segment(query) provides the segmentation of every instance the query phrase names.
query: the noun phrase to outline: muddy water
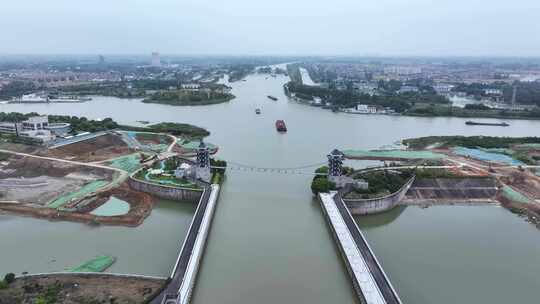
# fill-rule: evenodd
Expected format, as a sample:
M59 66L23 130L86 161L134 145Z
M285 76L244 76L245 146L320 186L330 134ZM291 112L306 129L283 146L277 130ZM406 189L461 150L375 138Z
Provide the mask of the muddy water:
M167 276L171 271L184 236L185 236L195 209L194 204L168 201L160 201L143 224L136 228L105 226L92 227L84 224L68 222L53 222L38 219L5 215L0 215L0 238L1 242L0 259L0 273L13 272L19 274L23 272L36 273L61 271L80 264L98 255L109 255L117 257L117 261L106 272L140 274L162 276Z
M425 304L484 303L496 304L519 303L537 303L537 292L540 288L540 230L501 207L492 205L484 206L440 206L424 209L414 206L397 209L383 214L356 218L394 285L405 303Z
M266 304L283 303L353 303L354 299L350 282L318 205L312 198L309 188L310 176L231 171L223 188L193 299L194 303ZM0 111L33 112L78 115L93 118L111 117L122 123L137 124L137 120L183 122L192 123L209 129L212 133L208 140L220 146L219 157L232 161L264 167L293 167L324 162L326 154L334 148L374 149L403 138L432 135L482 135L519 136L538 135L540 121L510 121L511 127L465 126L465 118L423 118L333 113L327 110L305 106L287 101L282 87L288 78L254 75L232 85L237 98L228 103L202 107L174 107L106 97L98 97L85 104L0 105ZM407 208L397 219L397 224L385 216L373 218L377 228L366 232L389 275L407 303L475 303L488 303L513 296L515 303L535 302L539 279L533 280L537 270L529 265L537 263L537 234L532 232L522 233L521 229L530 229L527 223L503 210L498 214L483 208L473 212L458 208L441 210L436 216L419 215ZM62 252L62 267L77 264L86 258L85 252L119 255L119 263L110 271L145 272L152 274L166 274L178 249L176 245L186 232L172 223L189 219L187 215L172 208L153 213L139 230L133 231L103 227L90 229L78 224L54 223L7 217L0 223L1 246L11 248L2 253L1 270L6 265L15 267L17 272L33 264L32 270L45 267L52 257ZM496 268L503 261L497 255L497 249L520 247L517 258L508 257L513 270ZM289 132L278 135L274 126L276 119L285 119ZM506 230L514 226L522 242L509 238ZM441 248L451 243L449 258L440 258ZM439 267L425 270L414 267L422 263ZM497 275L510 278L502 289ZM482 267L475 267L470 261L477 263L482 256L486 260ZM486 296L486 288L492 282L496 287ZM468 237L466 228L481 231ZM497 244L497 248L484 245L487 239ZM460 293L462 286L468 286L464 298ZM268 100L267 95L277 96L279 101ZM261 108L263 114L255 115L254 108ZM474 289L483 280L483 288ZM90 250L97 245L102 250ZM398 224L405 219L408 225ZM489 268L498 269L496 275ZM438 225L442 220L448 225Z

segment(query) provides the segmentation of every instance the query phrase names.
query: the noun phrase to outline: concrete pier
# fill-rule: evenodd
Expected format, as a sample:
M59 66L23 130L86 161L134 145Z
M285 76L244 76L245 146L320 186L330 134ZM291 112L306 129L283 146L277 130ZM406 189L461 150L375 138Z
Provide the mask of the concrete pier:
M402 303L396 291L395 291L360 230L348 210L339 193L321 193L319 196L322 208L333 234L352 280L352 284L359 299L360 303L373 304L400 304Z
M154 304L185 304L189 303L201 260L203 255L208 235L219 195L220 185L213 184L205 188L200 200L191 224L170 277L170 282L160 295L155 298L151 303Z

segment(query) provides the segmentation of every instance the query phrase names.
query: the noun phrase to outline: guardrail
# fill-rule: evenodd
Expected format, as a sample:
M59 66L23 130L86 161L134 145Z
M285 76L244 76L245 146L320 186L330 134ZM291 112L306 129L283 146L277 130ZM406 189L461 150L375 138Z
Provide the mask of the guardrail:
M394 288L365 238L342 199L343 192L339 191L334 197L334 201L355 243L365 260L369 270L376 282L387 303L390 304L402 304L401 300Z

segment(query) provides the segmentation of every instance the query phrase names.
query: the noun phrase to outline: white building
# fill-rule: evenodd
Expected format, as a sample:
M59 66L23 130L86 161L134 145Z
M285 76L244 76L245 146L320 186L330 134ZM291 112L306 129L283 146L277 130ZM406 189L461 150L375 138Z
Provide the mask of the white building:
M152 55L151 66L156 67L161 67L161 65L160 54L157 52L153 52Z
M372 105L358 104L355 108L345 109L344 112L354 114L377 114L377 107Z
M20 123L6 122L0 122L0 132L5 133L16 134L22 137L26 137L39 140L45 142L52 140L57 136L65 136L70 130L70 124L66 123L49 123L48 116L35 116L27 119L27 120Z
M182 84L181 87L184 90L188 90L195 91L200 89L200 84L196 83L189 83L187 84Z
M414 86L403 86L399 89L398 93L416 92L420 92L419 91L418 87Z
M176 178L184 178L193 177L194 175L193 167L190 165L186 163L182 163L175 171L174 174Z
M487 95L500 96L504 95L503 94L502 90L498 89L485 89L484 92Z
M434 90L439 94L442 95L449 94L452 90L454 87L454 85L443 84L439 84L434 86Z

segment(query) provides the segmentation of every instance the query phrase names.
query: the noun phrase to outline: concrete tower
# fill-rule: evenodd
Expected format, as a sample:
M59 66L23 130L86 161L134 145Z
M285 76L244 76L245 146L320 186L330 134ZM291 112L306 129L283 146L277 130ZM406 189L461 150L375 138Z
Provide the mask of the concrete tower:
M344 154L340 151L335 148L331 153L327 155L328 161L328 169L329 167L328 176L328 180L334 183L339 187L343 185L342 170L342 166L344 158Z
M209 149L203 141L201 140L200 144L197 150L196 161L196 176L197 178L210 183L211 178L211 174L209 154Z

